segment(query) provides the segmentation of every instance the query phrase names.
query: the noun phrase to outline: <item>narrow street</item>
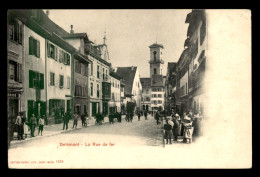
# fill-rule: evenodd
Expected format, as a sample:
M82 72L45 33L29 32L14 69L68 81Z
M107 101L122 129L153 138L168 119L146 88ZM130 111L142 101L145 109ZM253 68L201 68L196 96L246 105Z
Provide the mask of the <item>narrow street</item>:
M68 132L64 131L57 135L46 137L41 137L19 143L13 144L9 150L9 157L8 161L11 168L12 163L20 163L23 168L41 167L41 164L45 164L44 168L52 168L57 167L55 163L46 164L48 162L59 160L63 160L62 168L66 167L66 163L71 165L73 159L83 159L83 161L102 159L104 155L108 158L121 158L121 155L131 155L130 151L136 151L133 149L147 149L148 147L163 148L162 132L161 125L156 125L156 121L150 115L146 121L143 116L139 122L137 116L135 116L132 122L127 122L123 118L121 123L116 122L113 124L105 123L101 125L95 125L85 128L81 128L81 121L77 122L80 129L73 130ZM78 146L66 146L60 144L70 143L78 144ZM49 158L53 156L53 160Z

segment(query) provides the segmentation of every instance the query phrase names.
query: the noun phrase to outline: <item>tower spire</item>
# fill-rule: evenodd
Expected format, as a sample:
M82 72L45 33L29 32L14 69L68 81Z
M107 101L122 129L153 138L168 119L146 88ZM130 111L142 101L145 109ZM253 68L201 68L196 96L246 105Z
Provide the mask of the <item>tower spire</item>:
M106 30L104 31L103 44L106 44Z

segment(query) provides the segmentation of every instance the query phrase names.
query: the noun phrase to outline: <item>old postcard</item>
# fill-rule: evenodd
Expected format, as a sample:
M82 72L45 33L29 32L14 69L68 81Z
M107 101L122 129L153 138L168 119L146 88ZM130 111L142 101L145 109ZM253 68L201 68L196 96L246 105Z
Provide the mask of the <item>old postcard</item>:
M251 10L169 9L131 9L114 10L110 9L96 10L84 9L80 10L32 9L14 9L7 12L7 23L8 99L8 166L12 169L107 169L122 168L139 169L146 168L159 169L163 168L178 169L197 168L201 169L214 168L252 168L252 162L251 46Z

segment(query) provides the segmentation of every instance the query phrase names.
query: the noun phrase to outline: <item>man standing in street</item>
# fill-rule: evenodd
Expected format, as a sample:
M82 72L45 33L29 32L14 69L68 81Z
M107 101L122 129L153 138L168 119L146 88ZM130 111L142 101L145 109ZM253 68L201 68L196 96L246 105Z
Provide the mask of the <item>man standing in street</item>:
M147 118L147 110L144 111L145 120L149 120Z
M36 124L37 126L37 121L35 116L33 113L32 116L30 120L31 130L31 137L35 137L34 135L35 129Z
M159 121L160 117L159 112L158 110L155 114L155 118L157 122L157 125L159 125Z
M75 125L75 128L77 128L78 118L78 114L76 112L73 117L74 121L73 122L73 129L74 127Z
M66 125L66 131L68 129L68 125L69 117L68 112L66 112L63 118L63 131L65 128Z
M140 121L141 114L139 110L138 113L138 121Z

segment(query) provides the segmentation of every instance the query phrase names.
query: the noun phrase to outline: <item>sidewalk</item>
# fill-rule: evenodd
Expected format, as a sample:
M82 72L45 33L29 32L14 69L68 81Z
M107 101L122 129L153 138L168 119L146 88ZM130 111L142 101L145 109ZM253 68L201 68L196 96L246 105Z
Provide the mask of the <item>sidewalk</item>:
M27 133L27 138L24 139L26 140L18 140L17 137L17 132L14 133L14 138L10 143L10 145L18 144L30 141L32 140L41 138L46 137L52 136L60 134L64 132L67 132L81 129L86 127L82 127L82 122L83 121L79 120L78 121L77 129L72 129L73 124L73 120L70 120L68 124L68 128L67 130L63 130L63 123L59 124L47 125L44 126L43 132L43 136L39 135L38 134L38 127L36 127L35 132L35 137L31 138L29 133L28 135ZM87 120L87 127L97 125L95 123L95 118L92 117ZM103 123L105 123L109 122L108 117L105 117Z

